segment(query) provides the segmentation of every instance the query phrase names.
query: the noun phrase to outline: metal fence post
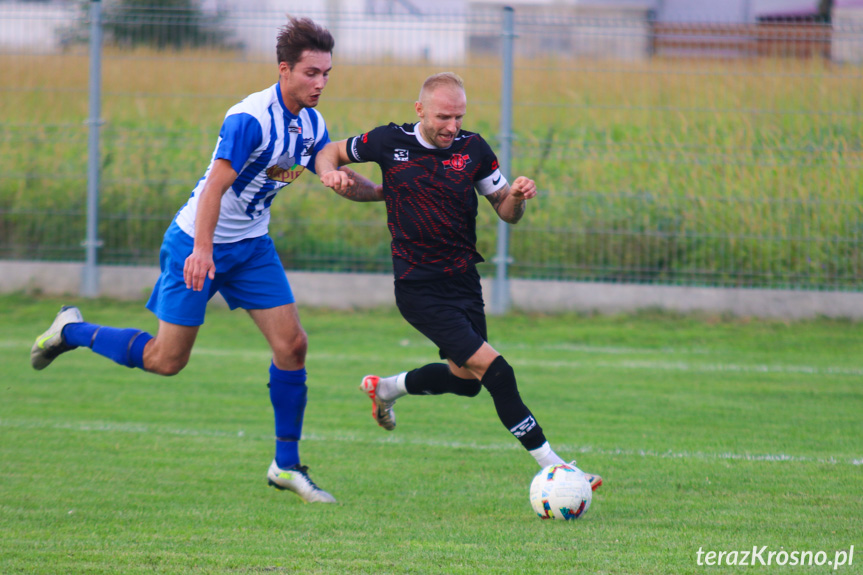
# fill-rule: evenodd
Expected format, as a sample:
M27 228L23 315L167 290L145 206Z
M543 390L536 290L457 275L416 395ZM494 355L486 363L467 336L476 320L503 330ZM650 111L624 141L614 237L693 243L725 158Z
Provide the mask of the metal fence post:
M513 74L514 13L513 7L504 7L502 37L502 73L500 135L500 146L498 157L500 171L506 179L510 180L510 167L512 138ZM496 275L493 285L490 313L494 315L502 315L508 311L511 299L507 268L509 261L509 224L498 219L497 230L497 253L494 259L496 266Z
M100 290L99 273L97 263L97 251L101 243L98 238L100 157L101 97L101 63L102 41L101 0L91 0L90 17L89 104L89 115L87 122L89 127L88 144L87 228L84 243L86 257L82 274L81 295L85 297L98 297Z

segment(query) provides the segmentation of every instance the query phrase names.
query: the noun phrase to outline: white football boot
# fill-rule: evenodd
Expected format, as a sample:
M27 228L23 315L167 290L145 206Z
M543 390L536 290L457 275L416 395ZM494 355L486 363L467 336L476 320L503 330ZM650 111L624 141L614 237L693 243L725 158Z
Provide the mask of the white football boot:
M65 352L77 348L67 344L62 337L62 331L65 326L71 323L80 323L84 321L79 308L72 306L63 306L56 316L50 327L41 335L37 338L31 349L31 364L34 369L41 370L48 366L56 357Z
M289 490L295 493L304 501L308 503L318 502L323 503L335 503L336 499L329 493L321 489L309 478L307 466L296 465L287 469L280 469L274 459L268 470L267 476L269 484L281 490Z

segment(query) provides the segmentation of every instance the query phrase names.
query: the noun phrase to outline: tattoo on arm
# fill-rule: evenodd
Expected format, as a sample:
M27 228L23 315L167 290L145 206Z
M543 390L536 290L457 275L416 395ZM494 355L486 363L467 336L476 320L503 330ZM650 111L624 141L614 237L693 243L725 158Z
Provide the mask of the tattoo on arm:
M506 196L506 188L504 188L486 196L486 197L493 207L498 214L501 203Z
M509 187L507 186L500 190L486 196L489 201L501 219L512 224L517 223L523 216L525 212L525 201L522 199L513 201L512 213L505 217L501 212L502 205L509 195Z
M338 194L347 199L360 202L373 201L377 199L374 194L374 189L365 185L361 182L355 181L354 184L341 191L337 191Z
M380 201L384 199L381 188L366 178L347 168L342 167L341 170L347 172L350 177L354 180L354 184L342 191L336 192L343 197L350 200L359 202Z

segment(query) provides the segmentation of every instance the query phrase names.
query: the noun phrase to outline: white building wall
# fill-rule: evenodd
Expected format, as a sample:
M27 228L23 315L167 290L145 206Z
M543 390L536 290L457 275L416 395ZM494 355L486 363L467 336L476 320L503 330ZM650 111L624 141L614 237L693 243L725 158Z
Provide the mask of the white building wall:
M216 7L229 11L229 19L235 23L236 38L244 44L249 55L273 55L277 31L286 21L286 14L310 17L328 28L335 37L339 61L390 59L455 64L464 62L467 51L466 26L463 18L435 11L427 15L415 16L404 10L382 11L368 11L367 0L322 0L315 2L296 0L256 0L241 2L222 0ZM209 0L212 5L220 0Z
M339 59L365 61L382 58L389 60L424 61L437 64L462 64L466 60L467 50L467 27L464 21L458 22L451 21L429 22L418 21L402 17L393 17L389 18L375 17L353 22L358 27L347 30L341 30L337 37Z
M847 0L843 2L839 2L834 6L832 18L833 30L831 49L831 56L833 60L840 63L863 65L863 0Z
M325 25L334 33L340 60L365 60L381 58L453 64L463 63L468 52L471 35L476 33L476 25L468 27L466 15L479 11L500 10L503 5L515 6L517 15L532 15L538 12L584 15L588 18L614 19L623 24L617 32L603 23L601 34L581 29L564 38L580 54L629 59L647 56L649 32L647 18L651 10L660 22L753 22L759 15L813 11L819 5L817 0L410 0L410 8L395 0L201 0L204 10L226 12L238 38L252 57L272 58L278 28L286 22L286 14L311 17ZM39 3L13 1L0 2L0 49L53 52L62 47L62 30L79 15L77 3L71 0ZM863 6L863 0L835 0L834 10L838 32L835 52L840 62L857 62L861 49L853 38L860 32L853 29ZM489 24L491 34L499 34L498 25ZM642 23L642 29L632 28L635 21ZM524 37L516 46L527 44ZM106 6L115 0L103 0Z
M77 13L77 9L70 3L48 3L42 4L11 1L13 2L0 2L0 50L9 51L17 51L26 48L28 53L50 53L55 52L62 47L62 30L67 28Z

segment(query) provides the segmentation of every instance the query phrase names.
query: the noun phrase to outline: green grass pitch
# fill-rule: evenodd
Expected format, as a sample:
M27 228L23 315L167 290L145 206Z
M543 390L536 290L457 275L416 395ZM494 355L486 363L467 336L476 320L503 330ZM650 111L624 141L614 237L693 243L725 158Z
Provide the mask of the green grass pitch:
M27 359L30 345L63 303L78 303L88 321L153 330L156 322L140 303L29 298L19 295L0 297L0 570L3 574L393 573L500 574L575 573L830 572L832 566L699 566L698 551L741 551L766 546L767 552L823 551L828 559L854 546L858 554L836 572L861 572L863 554L863 324L826 320L789 323L643 313L618 317L514 315L490 319L491 342L515 368L521 393L559 454L606 478L588 513L577 522L540 521L528 506L528 485L538 466L498 422L487 391L476 397L406 397L397 403L398 429L388 433L375 425L357 384L365 373L391 374L436 360L436 350L392 311L340 312L300 309L309 337L309 398L301 453L315 480L340 500L335 506L310 505L266 486L265 473L273 452L272 415L265 383L269 361L266 343L243 312L211 309L188 368L175 377L163 378L118 366L84 349L65 354L43 372L33 372Z

